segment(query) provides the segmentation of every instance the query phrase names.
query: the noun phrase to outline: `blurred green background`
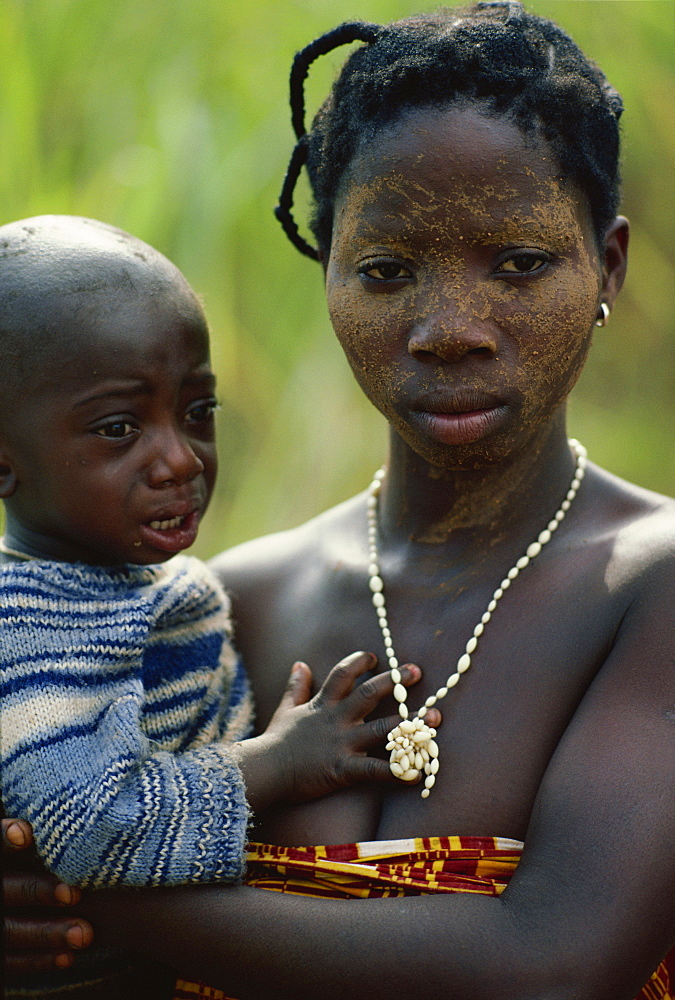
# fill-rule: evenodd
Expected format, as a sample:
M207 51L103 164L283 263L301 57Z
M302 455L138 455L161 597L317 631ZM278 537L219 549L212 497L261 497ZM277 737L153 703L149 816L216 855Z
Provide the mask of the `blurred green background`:
M344 19L390 20L425 8L424 0L176 0L0 0L0 201L2 222L46 212L83 214L119 225L158 247L179 265L205 302L213 333L213 356L219 378L221 475L217 493L196 548L202 556L254 535L294 524L363 488L385 452L384 422L361 396L332 336L323 298L320 268L294 251L271 215L293 142L287 108L287 73L294 51ZM572 400L570 430L586 444L593 459L618 474L653 489L671 493L675 484L672 439L673 358L672 249L675 164L674 93L675 4L670 0L531 0L529 7L560 22L605 71L624 96L624 211L633 223L630 277L610 325L598 333L588 367ZM312 114L346 53L342 49L315 65L308 94Z

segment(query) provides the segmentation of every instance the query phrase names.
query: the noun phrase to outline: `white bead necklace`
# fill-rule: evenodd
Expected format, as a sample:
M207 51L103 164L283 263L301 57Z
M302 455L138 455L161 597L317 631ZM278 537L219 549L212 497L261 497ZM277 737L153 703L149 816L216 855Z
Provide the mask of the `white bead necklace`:
M504 594L519 574L541 551L550 540L573 502L585 473L587 450L576 440L570 439L569 443L576 456L575 472L565 498L554 516L507 573L495 591L456 665L454 670L435 694L428 697L413 719L409 719L409 711L406 703L407 691L401 682L399 663L394 650L387 614L377 544L377 520L381 482L385 474L383 468L376 472L369 490L368 503L369 584L383 639L401 722L389 733L386 748L390 753L390 769L394 775L404 781L415 781L424 771L425 779L421 797L427 798L435 782L439 766L435 729L423 722L427 711L443 698L469 668L480 637Z

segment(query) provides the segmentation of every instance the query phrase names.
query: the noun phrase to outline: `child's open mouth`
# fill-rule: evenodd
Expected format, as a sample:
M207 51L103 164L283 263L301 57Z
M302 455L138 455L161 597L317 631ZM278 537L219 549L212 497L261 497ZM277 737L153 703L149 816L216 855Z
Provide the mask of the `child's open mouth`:
M179 527L184 522L185 518L183 515L179 517L174 517L167 520L157 520L151 521L149 526L154 529L164 531L168 529Z
M197 536L200 518L199 509L183 515L160 519L154 519L145 524L141 525L141 536L144 544L165 552L176 553L185 549L193 544Z

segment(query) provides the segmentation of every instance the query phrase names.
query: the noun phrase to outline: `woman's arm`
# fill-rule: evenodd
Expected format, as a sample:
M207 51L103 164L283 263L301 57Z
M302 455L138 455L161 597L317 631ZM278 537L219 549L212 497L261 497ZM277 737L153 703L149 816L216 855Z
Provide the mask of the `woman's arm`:
M107 893L87 904L96 928L116 943L134 946L243 998L389 999L394 993L426 1000L435 992L459 1000L632 1000L675 939L675 860L672 844L675 815L674 683L669 653L669 602L665 578L655 577L626 615L613 651L588 692L551 761L536 802L523 859L507 890L498 899L465 894L347 902L301 898L242 887L191 889L115 898Z

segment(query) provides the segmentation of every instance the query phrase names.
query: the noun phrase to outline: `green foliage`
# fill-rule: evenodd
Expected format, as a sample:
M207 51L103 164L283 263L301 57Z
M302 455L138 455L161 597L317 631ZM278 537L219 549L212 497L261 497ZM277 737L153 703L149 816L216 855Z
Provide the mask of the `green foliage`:
M331 335L319 267L300 257L285 240L271 214L292 143L287 107L287 74L293 52L346 17L388 21L421 8L414 0L258 0L253 4L216 0L4 0L0 6L0 200L3 222L48 211L95 216L131 231L160 248L180 266L204 299L214 334L214 356L222 398L220 486L198 548L204 554L247 537L293 524L361 488L382 458L385 438L382 420L361 397ZM532 9L558 20L605 70L625 98L625 210L633 224L631 278L607 330L598 332L595 349L571 407L571 430L586 443L593 458L617 473L654 489L671 491L675 477L669 444L673 321L669 286L673 207L673 3L669 0L531 0ZM309 92L310 110L317 106L345 53L337 53L313 69Z

